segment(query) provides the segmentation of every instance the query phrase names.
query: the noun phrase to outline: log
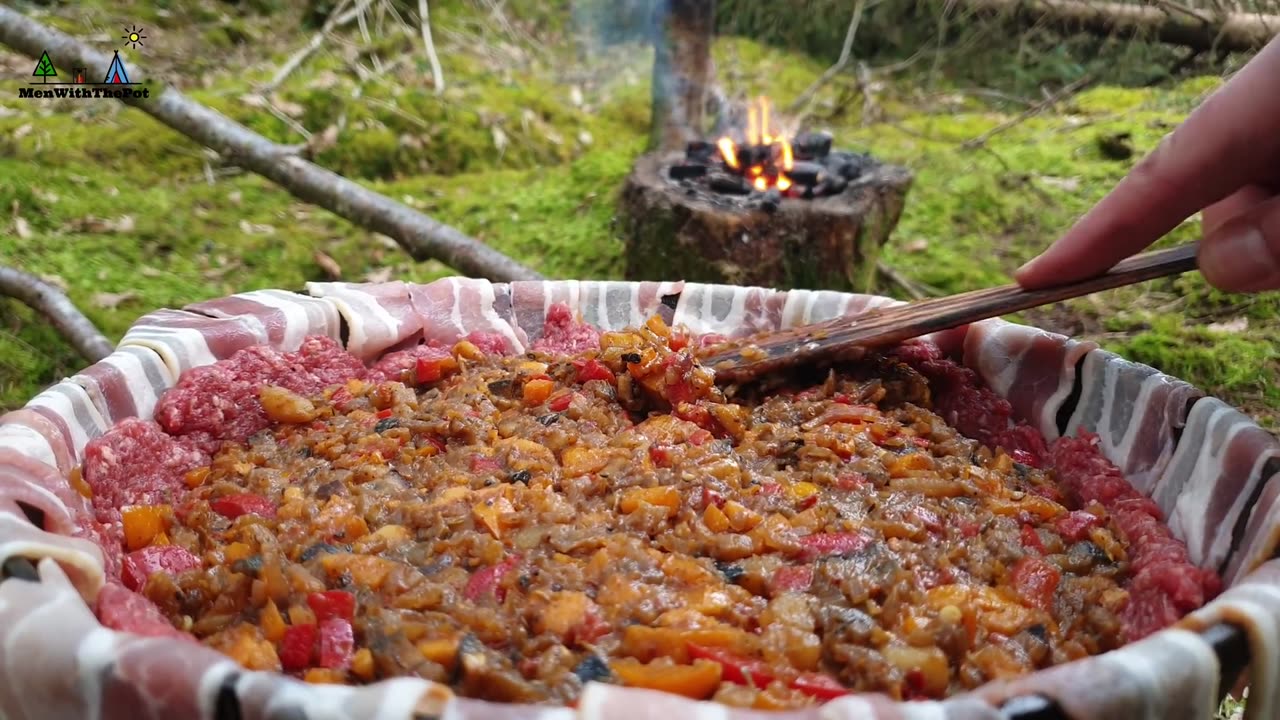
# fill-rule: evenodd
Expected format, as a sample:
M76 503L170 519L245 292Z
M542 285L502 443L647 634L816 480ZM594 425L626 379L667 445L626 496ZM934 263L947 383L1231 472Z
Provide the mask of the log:
M65 294L52 285L28 273L9 267L0 265L0 296L12 297L25 304L47 319L50 323L72 346L80 355L91 363L99 361L113 351L115 345L104 336L88 318L81 313Z
M875 290L879 254L899 219L914 175L906 168L875 162L840 193L811 199L784 198L769 207L696 191L666 178L666 168L683 160L683 153L650 153L639 157L620 194L620 216L625 242L625 272L627 280L673 280L751 285L781 289L823 289L866 292Z
M271 141L161 83L149 83L144 97L125 96L119 101L143 111L177 131L218 152L229 161L277 183L297 198L324 208L360 226L390 236L416 260L436 258L463 274L499 281L543 279L541 275L492 248L417 211L298 157L294 151ZM0 42L35 59L47 50L60 67L86 67L90 76L105 77L109 58L72 38L0 5ZM130 77L152 80L152 76L130 60Z
M658 31L655 38L655 53L652 82L652 109L649 151L670 151L683 146L687 141L701 137L705 128L706 96L713 83L711 48L714 30L715 0L660 0L656 5Z
M1007 17L1024 26L1046 26L1064 33L1086 32L1099 35L1129 34L1202 51L1252 52L1261 48L1280 32L1280 16L1245 12L1215 14L1207 10L1191 13L1172 7L1080 0L960 0L955 7L985 16Z

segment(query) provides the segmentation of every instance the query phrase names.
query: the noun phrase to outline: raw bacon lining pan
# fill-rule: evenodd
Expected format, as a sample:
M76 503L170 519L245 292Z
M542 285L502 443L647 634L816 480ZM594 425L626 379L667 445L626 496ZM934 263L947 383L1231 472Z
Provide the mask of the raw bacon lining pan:
M450 342L475 330L502 333L517 351L537 338L550 305L565 302L589 323L610 330L640 324L654 312L697 333L739 334L856 314L895 300L823 291L790 291L686 283L526 282L502 284L450 277L427 285L312 283L306 295L267 289L147 314L129 331L112 356L44 391L24 407L0 418L0 691L0 716L15 720L90 718L237 720L407 720L485 718L575 720L691 717L721 718L1023 720L1119 718L1210 718L1220 697L1247 665L1248 720L1280 717L1280 560L1272 559L1280 539L1280 444L1240 412L1180 381L1082 342L1021 325L990 321L927 339L975 371L1048 441L1084 430L1098 435L1101 449L1139 491L1156 501L1195 564L1221 572L1227 590L1176 625L1110 652L984 687L943 701L895 702L877 695L848 695L817 708L781 713L740 710L661 693L592 683L575 709L502 705L453 697L448 687L405 677L362 687L309 685L280 674L245 671L215 650L182 640L121 633L102 627L90 609L104 583L104 553L81 521L92 509L66 480L90 440L127 417L151 417L159 396L190 368L215 362L253 344L294 351L308 334L326 334L366 361L424 338Z

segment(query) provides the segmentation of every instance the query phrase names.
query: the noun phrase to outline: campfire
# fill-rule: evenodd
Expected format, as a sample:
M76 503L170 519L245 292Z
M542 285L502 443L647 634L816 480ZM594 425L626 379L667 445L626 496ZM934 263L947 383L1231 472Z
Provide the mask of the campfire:
M832 150L832 135L824 132L802 132L791 138L772 121L768 98L761 97L748 107L746 127L733 129L713 142L702 140L688 142L683 159L668 168L666 177L695 193L708 192L717 195L734 197L772 210L782 198L813 198L841 194L850 182L858 178L871 162L866 155Z

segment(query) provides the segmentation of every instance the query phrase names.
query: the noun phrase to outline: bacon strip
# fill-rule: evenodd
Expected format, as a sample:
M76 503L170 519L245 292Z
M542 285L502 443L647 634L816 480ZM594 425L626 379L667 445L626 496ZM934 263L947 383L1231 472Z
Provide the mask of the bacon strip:
M346 321L349 335L346 349L366 363L398 345L419 335L423 328L420 318L412 306L408 285L400 281L360 284L331 282L327 283L308 282L306 287L310 293L331 303Z
M327 300L274 289L264 289L238 294L185 306L184 310L216 318L243 318L246 322L260 327L272 348L287 351L296 350L308 335L323 335L336 339L340 337L340 321L337 305Z
M182 373L256 344L292 351L311 333L338 339L345 319L349 350L365 361L427 338L449 343L474 332L497 333L508 351L519 352L540 337L550 306L564 302L578 317L603 329L621 329L659 313L668 323L733 336L862 313L898 300L826 291L783 291L690 283L557 282L496 284L454 277L426 285L310 283L310 297L266 289L151 313L138 321L111 357L44 392L31 405L0 418L0 560L17 554L38 559L42 583L0 582L0 713L12 718L90 718L129 720L182 717L212 720L217 701L234 698L243 719L308 718L407 720L411 717L578 720L686 717L731 720L926 720L995 720L1002 701L1027 692L1052 696L1071 717L1206 718L1215 706L1216 659L1197 631L1225 619L1248 630L1252 652L1249 720L1280 715L1280 561L1268 561L1280 543L1280 445L1241 413L1180 381L1075 340L994 319L921 340L958 354L1050 440L1058 436L1058 417L1082 367L1081 393L1067 424L1067 434L1098 433L1104 453L1143 492L1160 503L1197 564L1226 567L1232 588L1174 628L1113 651L939 702L895 703L880 695L851 695L815 708L782 713L735 709L650 691L590 683L577 709L490 704L452 696L447 687L405 677L360 688L309 685L281 675L243 671L221 655L183 639L135 636L102 628L87 607L119 564L118 539L89 519L89 503L65 481L88 441L127 417L150 417L160 396ZM29 524L23 507L42 511L45 531Z

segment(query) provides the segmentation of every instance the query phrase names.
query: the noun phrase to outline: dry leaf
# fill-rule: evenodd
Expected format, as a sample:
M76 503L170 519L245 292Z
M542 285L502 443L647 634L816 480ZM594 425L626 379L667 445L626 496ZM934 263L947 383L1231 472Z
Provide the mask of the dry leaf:
M591 133L586 130L579 131L578 138L581 145L588 146L593 143L593 137Z
M904 250L910 253L916 253L921 252L927 249L929 244L927 240L923 239L917 239L909 242L905 245Z
M25 219L19 216L14 218L14 230L19 239L26 240L31 238L32 234L29 225Z
M584 99L582 91L576 84L570 88L570 102L576 107L581 107Z
M364 281L374 283L380 283L389 281L392 275L393 269L390 267L380 267L365 274Z
M157 269L147 266L140 267L139 274L145 277L153 278L162 276L164 273Z
M231 203L239 206L242 202L242 193L239 189L231 192L227 196L227 200Z
M1042 183L1050 187L1067 192L1073 192L1079 190L1080 184L1080 179L1076 177L1063 178L1051 176L1040 176L1039 179Z
M241 97L241 102L250 107L260 108L265 106L268 102L262 95L251 93Z
M20 126L12 132L12 137L15 139L20 139L30 133L33 127L29 122Z
M313 258L317 265L331 278L335 280L341 279L342 273L341 267L332 257L321 251L317 250L313 252Z
M58 275L41 275L39 279L57 288L65 293L69 287L66 281Z
M494 144L500 153L504 152L509 143L506 133L499 127L495 125L491 128L491 132Z
M94 306L102 309L113 310L123 303L138 297L136 292L131 291L127 291L122 293L114 293L104 292L96 293L92 296L91 301Z
M257 234L270 235L276 230L273 226L266 224L259 224L251 223L245 220L241 220L238 225L241 232L251 235Z
M1248 329L1249 324L1247 317L1242 316L1220 323L1212 323L1207 326L1210 331L1232 334L1237 334Z

